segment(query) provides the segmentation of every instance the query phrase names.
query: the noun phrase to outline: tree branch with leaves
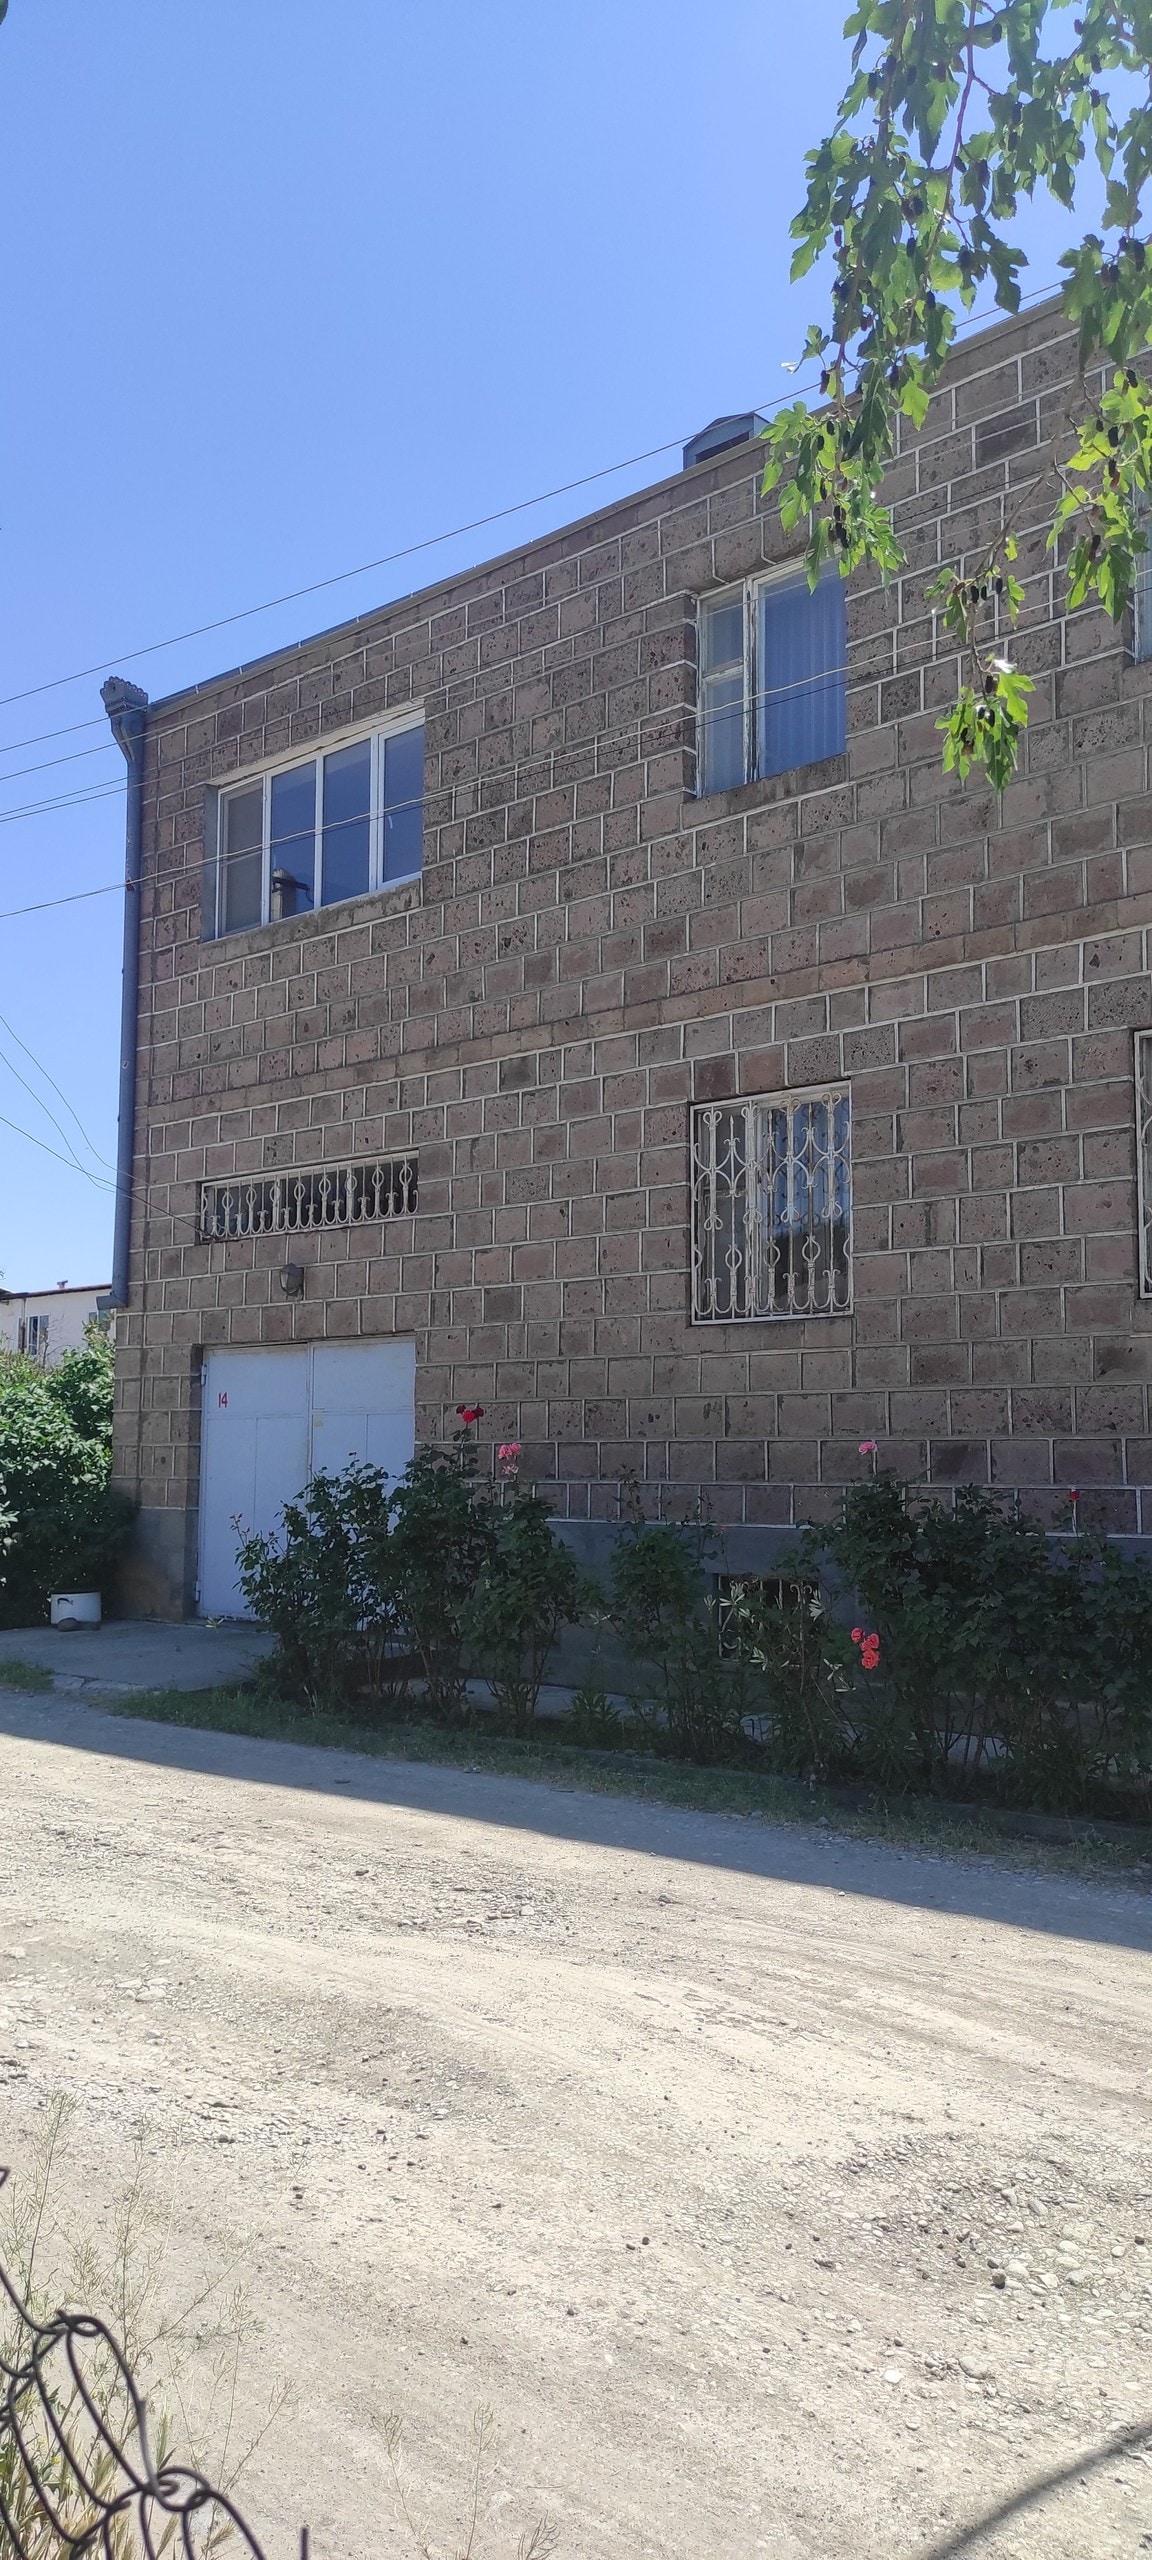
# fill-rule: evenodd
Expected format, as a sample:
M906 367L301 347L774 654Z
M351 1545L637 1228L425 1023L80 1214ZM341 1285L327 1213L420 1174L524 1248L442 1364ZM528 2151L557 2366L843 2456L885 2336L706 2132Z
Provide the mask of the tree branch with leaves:
M1152 395L1136 363L1152 339L1152 262L1140 233L1142 203L1152 166L1152 0L1084 0L1065 51L1047 44L1070 0L861 0L844 28L852 44L851 77L832 132L808 157L808 198L793 224L795 280L832 252L831 315L809 330L803 354L819 359L824 407L789 404L766 430L765 494L777 490L785 529L807 524L810 581L832 560L844 575L869 562L887 579L905 564L882 483L902 430L922 428L964 312L989 280L1001 310L1018 311L1024 255L1006 234L1021 201L1043 186L1071 213L1093 171L1103 191L1103 233L1090 232L1062 257L1064 304L1078 331L1074 395L1043 466L1057 475L1049 545L1066 556L1070 608L1094 599L1117 621L1132 598L1138 558L1147 547L1142 502L1152 483ZM1004 645L1023 602L1012 513L980 557L946 567L927 595L961 655L962 680L956 701L941 722L944 766L965 776L975 764L1001 789L1013 773L1033 687Z

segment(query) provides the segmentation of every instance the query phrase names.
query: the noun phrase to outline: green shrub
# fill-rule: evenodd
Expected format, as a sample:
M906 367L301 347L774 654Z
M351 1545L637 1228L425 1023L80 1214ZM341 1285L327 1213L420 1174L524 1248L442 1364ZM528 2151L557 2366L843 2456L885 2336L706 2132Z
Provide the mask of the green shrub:
M707 1522L651 1523L644 1518L635 1481L626 1478L623 1495L624 1523L612 1557L609 1616L642 1681L630 1699L633 1716L652 1745L702 1764L746 1756L750 1748L746 1722L756 1703L755 1667L747 1654L726 1659L722 1652L716 1599L711 1588L709 1566L717 1542Z
M819 1588L796 1580L770 1589L755 1581L732 1583L724 1635L759 1672L763 1690L761 1736L767 1759L783 1774L830 1780L848 1774L852 1756L852 1727L849 1702L855 1671L848 1633L831 1620Z
M626 1737L623 1719L612 1703L601 1682L589 1676L573 1694L569 1715L560 1739L586 1749L617 1750L625 1747Z
M278 1639L269 1674L277 1688L314 1711L325 1711L365 1691L377 1697L397 1684L388 1677L401 1639L401 1618L389 1565L388 1534L391 1499L384 1474L370 1466L351 1465L339 1478L323 1472L314 1477L298 1500L284 1506L279 1534L251 1533L238 1539L237 1579L253 1614Z
M545 1502L537 1493L515 1488L496 1512L493 1539L466 1615L466 1640L476 1669L489 1680L500 1715L518 1735L529 1732L535 1722L546 1661L563 1624L577 1624L588 1602L586 1583L569 1551L555 1538Z
M881 1639L881 1678L856 1684L852 1743L861 1773L944 1792L977 1776L1002 1796L1066 1810L1084 1807L1109 1785L1146 1788L1152 1773L1152 1576L1146 1566L1127 1562L1105 1537L1081 1536L1054 1543L1035 1520L978 1488L959 1487L951 1508L888 1473L847 1492L839 1525L809 1536L809 1554L822 1550L863 1603Z
M110 1337L96 1324L88 1325L83 1345L63 1355L53 1369L41 1372L54 1398L83 1439L98 1441L111 1451L114 1389L114 1354Z
M477 1480L477 1447L468 1424L454 1435L450 1450L430 1446L418 1449L391 1497L389 1560L398 1609L425 1674L425 1702L434 1713L454 1718L464 1712L469 1670L468 1655L475 1595L496 1548L498 1504L494 1488Z
M84 1346L47 1371L21 1355L0 1355L0 1624L17 1627L46 1621L49 1595L54 1589L95 1588L106 1594L131 1525L134 1505L110 1487L111 1457L112 1347L94 1328Z
M546 1660L561 1624L579 1616L585 1587L576 1565L553 1535L543 1499L505 1479L500 1488L479 1477L472 1427L466 1423L448 1449L422 1448L393 1486L374 1468L354 1465L339 1477L319 1475L296 1502L285 1505L277 1532L240 1538L237 1575L252 1612L278 1639L269 1674L282 1691L316 1710L365 1693L396 1701L413 1656L423 1672L425 1709L448 1719L465 1713L469 1674L486 1674L503 1714L517 1732L528 1731L535 1717Z

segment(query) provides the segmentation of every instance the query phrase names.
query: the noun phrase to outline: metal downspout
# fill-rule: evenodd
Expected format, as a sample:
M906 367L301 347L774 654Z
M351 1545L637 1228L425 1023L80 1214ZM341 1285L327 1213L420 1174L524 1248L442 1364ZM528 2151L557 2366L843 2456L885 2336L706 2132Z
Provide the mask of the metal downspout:
M114 1243L110 1304L119 1309L128 1305L137 1068L143 790L143 744L148 695L122 677L112 677L100 689L114 736L127 762L123 955Z

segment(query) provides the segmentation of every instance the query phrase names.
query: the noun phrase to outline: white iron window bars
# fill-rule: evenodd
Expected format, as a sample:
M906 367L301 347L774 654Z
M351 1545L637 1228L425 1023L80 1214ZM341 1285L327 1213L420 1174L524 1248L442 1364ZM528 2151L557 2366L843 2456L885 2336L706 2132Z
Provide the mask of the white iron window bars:
M202 1241L312 1232L385 1221L414 1212L418 1198L417 1159L407 1157L387 1161L319 1168L302 1168L267 1177L237 1177L228 1182L201 1184L199 1230Z
M215 879L206 901L210 926L217 936L295 915L419 875L422 866L424 733L420 720L308 756L219 792L214 853Z
M1152 1032L1138 1032L1135 1036L1135 1071L1139 1237L1139 1295L1152 1299Z
M843 1089L697 1106L692 1116L692 1313L695 1322L722 1322L845 1313L852 1306L850 1092Z

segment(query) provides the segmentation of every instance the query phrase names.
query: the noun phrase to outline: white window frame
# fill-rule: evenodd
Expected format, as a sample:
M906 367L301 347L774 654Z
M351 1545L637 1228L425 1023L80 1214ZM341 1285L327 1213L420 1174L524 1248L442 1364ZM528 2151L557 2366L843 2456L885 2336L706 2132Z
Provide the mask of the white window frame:
M388 742L408 731L424 727L424 709L421 703L381 722L378 718L325 738L322 745L303 752L298 747L265 765L257 764L218 786L214 836L213 940L295 918L273 916L271 908L271 806L273 781L280 775L311 764L319 769L315 798L313 892L320 888L324 828L322 770L326 757L369 740L371 751L368 887L352 894L365 896L409 885L421 876L422 867L387 881L383 877L384 822L383 787L384 750ZM260 924L229 925L224 921L227 810L231 801L258 788L262 787L261 906ZM321 902L315 894L312 907L297 914L318 914L347 900Z
M706 612L741 599L743 610L743 784L772 776L760 776L757 760L757 715L760 697L757 685L756 660L756 634L759 598L765 591L794 582L805 566L803 556L697 597L698 642L697 657L697 797L714 796L717 789L743 787L739 785L710 786L706 779L703 650L699 642L699 627ZM820 575L839 578L839 570L825 566ZM827 671L840 673L847 691L847 663L840 669Z
M763 1323L780 1324L847 1316L853 1312L853 1206L850 1084L845 1079L833 1085L793 1089L772 1094L742 1095L692 1106L690 1125L691 1222L691 1322L696 1325ZM717 1250L707 1239L722 1231L722 1213L737 1197L731 1164L725 1169L718 1154L719 1124L729 1115L742 1114L745 1121L744 1167L757 1159L751 1142L758 1115L785 1112L791 1124L803 1105L825 1103L832 1114L840 1103L847 1103L847 1130L844 1145L826 1158L835 1180L838 1161L847 1181L847 1219L841 1223L846 1246L842 1276L836 1260L828 1259L823 1303L819 1303L813 1284L817 1277L817 1256L809 1264L809 1287L803 1303L795 1267L787 1274L788 1304L716 1307ZM769 1231L760 1200L749 1205L746 1173L742 1202L743 1232L740 1250L747 1263L763 1268L774 1248L765 1241ZM826 1223L830 1234L837 1222L831 1216Z
M1132 605L1132 654L1135 662L1148 662L1152 657L1152 509L1146 501L1139 506L1139 522L1149 541L1149 547L1135 557Z

